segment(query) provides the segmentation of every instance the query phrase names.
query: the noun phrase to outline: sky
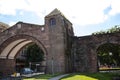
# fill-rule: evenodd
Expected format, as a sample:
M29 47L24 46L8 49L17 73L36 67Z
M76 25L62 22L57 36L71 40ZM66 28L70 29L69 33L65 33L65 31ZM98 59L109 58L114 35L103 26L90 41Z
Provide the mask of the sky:
M0 22L3 22L8 24L11 26L18 22L19 21L36 24L43 25L44 23L44 17L47 15L56 8L61 11L68 20L73 24L73 28L74 30L75 36L83 36L90 35L94 32L104 30L106 30L116 25L120 25L120 0L0 0Z

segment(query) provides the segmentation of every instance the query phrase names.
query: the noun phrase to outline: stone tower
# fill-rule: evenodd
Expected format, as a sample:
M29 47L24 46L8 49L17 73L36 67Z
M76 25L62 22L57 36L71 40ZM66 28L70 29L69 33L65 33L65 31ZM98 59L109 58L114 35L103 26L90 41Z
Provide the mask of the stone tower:
M48 73L52 73L52 74L56 73L60 73L71 72L72 70L72 60L71 56L72 56L71 52L72 48L72 39L74 35L73 31L72 24L58 9L54 9L51 13L46 16L45 17L45 24L43 25L37 25L28 23L20 22L19 22L6 30L2 32L1 31L0 38L0 72L7 74L12 74L15 70L16 61L15 63L16 57L16 55L19 54L18 52L27 45L31 43L35 43L43 50L45 59L44 63L45 64L41 66L44 67L44 72ZM8 64L13 64L11 65ZM6 65L3 65L4 64Z
M71 41L68 41L69 37L74 35L73 32L72 23L66 19L64 15L57 9L54 9L52 12L45 17L45 27L48 28L48 32L49 38L50 48L48 56L49 60L48 58L49 62L48 60L47 64L52 66L48 68L50 69L48 70L53 70L49 72L56 73L58 72L63 73L68 72L68 64L66 55L67 53L68 47L68 43Z

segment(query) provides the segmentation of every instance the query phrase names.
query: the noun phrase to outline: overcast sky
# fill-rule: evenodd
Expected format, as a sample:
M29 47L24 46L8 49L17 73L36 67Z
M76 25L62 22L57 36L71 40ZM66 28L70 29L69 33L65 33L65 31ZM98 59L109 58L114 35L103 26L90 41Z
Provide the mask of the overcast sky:
M76 36L83 36L92 34L92 33L97 31L104 30L108 29L114 26L115 25L119 25L120 23L120 0L0 0L0 22L3 22L9 24L10 26L18 22L19 21L30 23L32 23L42 25L44 24L44 17L48 14L53 10L56 8L62 12L66 17L68 19L73 23L74 32Z

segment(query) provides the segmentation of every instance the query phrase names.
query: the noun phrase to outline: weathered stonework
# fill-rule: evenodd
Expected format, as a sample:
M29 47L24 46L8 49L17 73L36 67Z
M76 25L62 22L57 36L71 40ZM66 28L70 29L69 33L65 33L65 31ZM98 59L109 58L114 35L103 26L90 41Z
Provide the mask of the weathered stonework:
M12 74L12 72L15 72L15 67L14 69L15 65L15 61L14 60L6 59L0 59L0 62L1 66L0 64L1 71L0 72L3 72L5 74L3 75Z
M116 33L110 33L106 34L94 35L79 37L75 37L74 39L73 46L74 62L73 67L74 67L74 71L77 72L96 72L98 71L97 52L98 47L102 45L107 43L120 44L120 33L118 32Z
M63 16L59 10L55 9L55 10L50 13L50 14L45 17L45 25L38 25L26 23L20 22L16 23L15 25L0 33L0 72L2 72L4 74L10 74L14 72L15 70L15 62L16 56L21 49L28 44L32 43L36 43L43 51L45 55L46 69L46 73L63 73L68 72L66 66L67 66L66 63L66 52L68 43L67 42L67 38L74 35L73 33L72 24ZM7 64L10 64L12 65L8 67ZM4 65L3 66L4 61L6 64ZM51 20L55 20L56 21L51 21Z
M120 42L120 32L116 33L99 35L94 35L79 37L74 36L73 28L72 27L72 23L64 17L62 13L58 10L56 9L46 16L45 17L45 24L43 25L38 25L27 23L19 22L15 24L15 25L0 33L0 72L4 73L5 74L10 74L14 72L16 63L15 62L16 56L21 49L28 44L32 43L36 43L43 51L45 56L45 63L44 61L46 68L46 73L56 73L75 72L97 72L98 69L97 64L97 50L100 45L107 43L119 44Z

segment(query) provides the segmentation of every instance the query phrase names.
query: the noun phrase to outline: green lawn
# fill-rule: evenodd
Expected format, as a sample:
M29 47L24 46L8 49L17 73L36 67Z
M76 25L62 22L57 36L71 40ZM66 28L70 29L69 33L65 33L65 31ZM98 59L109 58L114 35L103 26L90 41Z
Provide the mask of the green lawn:
M120 76L120 73L73 73L75 74L71 74L59 80L112 80L112 78L116 76Z
M112 78L116 76L120 76L120 73L111 73L105 72L107 73L74 73L67 76L59 80L112 80ZM61 74L49 75L51 74L46 74L44 75L40 75L29 78L25 78L22 80L47 80L53 77L60 75Z
M50 75L52 74L42 74L44 75L39 75L29 78L25 78L22 80L47 80L53 77L60 75L61 74Z

